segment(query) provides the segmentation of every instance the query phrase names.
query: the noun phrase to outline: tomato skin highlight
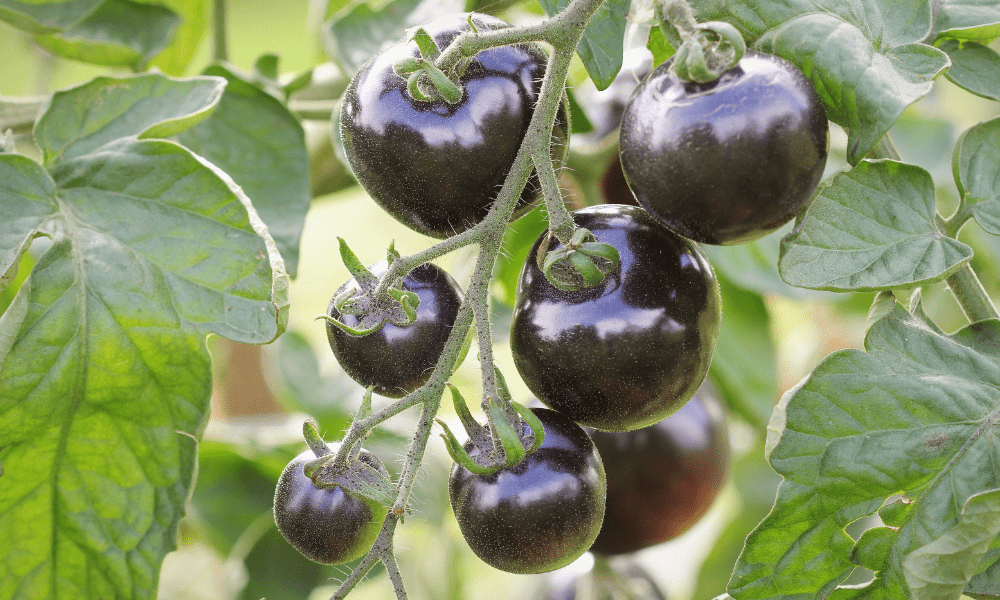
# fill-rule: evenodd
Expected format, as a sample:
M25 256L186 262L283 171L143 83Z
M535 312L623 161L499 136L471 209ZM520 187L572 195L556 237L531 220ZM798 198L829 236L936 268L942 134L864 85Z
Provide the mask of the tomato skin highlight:
M374 386L374 392L385 397L400 398L418 388L428 380L450 334L463 298L462 289L447 272L431 263L426 263L412 270L402 281L402 290L416 292L420 300L415 321L404 327L387 323L380 329L361 337L354 337L328 322L326 326L329 345L340 365L356 381L365 387ZM351 326L357 326L360 320L357 316L339 313L332 299L326 311L329 316ZM380 277L388 267L385 260L370 266L370 272ZM338 294L349 287L360 287L352 278L338 289Z
M339 564L357 559L369 551L378 535L387 510L375 501L356 496L339 487L319 488L302 472L304 465L317 457L312 451L306 451L295 457L284 469L277 484L274 501L274 516L278 530L287 541L308 559L323 564ZM388 473L379 458L362 449L359 459L388 477Z
M588 431L604 460L608 482L608 495L604 524L590 551L604 555L614 555L633 552L673 539L688 530L708 511L724 486L730 461L728 434L722 404L704 384L691 400L671 416L649 427L629 432Z
M599 242L611 244L620 252L620 265L599 285L574 293L554 288L539 269L535 256L545 236L540 237L530 251L519 281L511 327L511 346L515 364L526 385L545 405L590 428L609 431L626 431L649 426L677 411L695 393L707 374L721 320L721 300L718 282L708 260L696 244L672 232L639 207L600 204L573 212L575 223L590 230Z
M465 94L455 106L441 100L423 102L412 99L407 90L407 81L394 73L392 66L402 58L420 56L416 43L411 41L391 48L368 61L355 76L346 90L342 107L340 129L347 157L357 180L382 208L411 229L435 238L447 238L476 224L486 216L512 165L528 127L539 94L548 58L536 44L504 46L479 52L461 78ZM468 13L440 17L423 27L442 50L461 32L469 30ZM562 104L552 134L552 157L560 163L568 148L567 108ZM533 173L517 204L513 219L529 212L540 193L537 176ZM508 23L492 16L474 13L471 18L480 31L511 27Z
M604 469L598 452L583 429L559 413L545 408L531 409L542 423L545 433L543 444L514 467L504 467L490 475L475 475L456 463L453 467L449 482L450 501L464 538L478 557L495 568L514 573L540 573L555 570L572 562L591 546L601 527L605 508L606 481ZM470 441L464 446L473 458L480 453Z
M828 153L828 124L824 105L809 80L792 63L771 55L748 50L739 63L711 84L696 84L679 80L670 69L670 60L660 65L635 89L623 114L620 132L620 155L623 172L640 205L677 233L699 242L724 245L744 243L761 237L785 224L808 205L825 169Z

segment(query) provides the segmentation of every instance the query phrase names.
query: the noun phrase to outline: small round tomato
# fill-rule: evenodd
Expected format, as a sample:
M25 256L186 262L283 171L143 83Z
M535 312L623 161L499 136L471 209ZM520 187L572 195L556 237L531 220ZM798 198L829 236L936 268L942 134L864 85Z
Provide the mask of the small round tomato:
M685 531L698 521L711 506L724 485L729 463L729 446L724 409L704 384L690 401L673 415L649 427L629 432L589 431L605 465L608 486L607 503L604 524L591 549L595 553L610 555L632 552L672 539Z
M748 51L738 64L712 83L698 84L679 80L670 69L670 60L660 65L636 88L623 114L620 135L620 153L623 172L640 205L679 234L702 243L735 244L751 241L779 228L806 207L823 173L828 155L828 125L824 105L809 80L795 66L780 57Z
M319 488L304 474L303 467L317 456L311 451L306 451L293 459L284 469L277 484L274 500L274 517L278 530L289 543L310 560L325 564L337 564L351 561L366 554L376 539L387 511L378 502L357 496L340 487ZM379 459L363 449L357 458L388 477L388 473Z
M557 412L543 408L531 409L543 425L544 439L541 446L512 467L503 467L489 475L476 475L456 463L453 467L449 483L450 502L464 538L478 557L495 568L514 573L539 573L554 570L572 562L589 548L600 530L605 506L605 475L601 460L592 442L582 428ZM480 453L470 441L464 447L473 459Z
M441 99L431 102L414 100L407 91L407 81L393 72L393 65L401 59L420 56L416 42L410 41L387 50L366 63L351 81L343 99L340 126L346 154L356 178L374 200L391 215L414 230L442 239L475 225L485 217L512 166L531 119L548 59L536 44L522 44L493 48L477 53L460 80L465 95L453 106ZM444 16L422 27L442 50L459 34L469 29L469 13ZM565 105L558 114L551 141L553 159L561 161L565 155L568 137ZM541 191L534 173L521 195L514 217L526 214ZM511 27L508 23L491 16L472 13L472 21L480 31Z
M428 380L450 334L463 298L462 289L447 272L431 263L426 263L414 269L403 278L401 289L416 293L419 298L415 321L403 327L388 322L378 330L360 337L353 336L327 321L326 327L329 344L340 365L353 379L365 387L374 386L374 393L388 397L399 398L418 388ZM359 316L340 314L332 298L327 311L328 316L355 328L360 322ZM383 259L368 269L377 277L385 273L388 265ZM353 278L340 287L334 297L351 288L361 289Z
M613 245L620 254L620 265L598 285L577 292L560 291L545 278L535 258L544 235L535 242L520 276L511 327L511 347L516 367L527 386L546 406L558 410L576 422L598 430L623 431L646 427L677 411L694 394L707 374L720 324L721 306L719 284L706 257L697 245L669 230L639 207L600 204L573 212L576 224L591 231L597 241ZM559 247L554 239L549 249Z

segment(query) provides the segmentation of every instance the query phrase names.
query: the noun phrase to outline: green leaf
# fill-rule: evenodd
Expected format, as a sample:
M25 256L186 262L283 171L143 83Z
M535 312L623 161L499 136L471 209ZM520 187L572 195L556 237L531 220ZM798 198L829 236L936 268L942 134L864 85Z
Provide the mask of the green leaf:
M587 26L583 36L577 48L577 52L598 90L606 89L612 82L622 66L626 20L632 0L607 0ZM569 5L569 0L539 0L539 4L550 17Z
M89 14L99 7L106 0L58 0L40 1L0 0L0 18L14 26L27 32L39 34L62 30L85 18Z
M217 108L207 119L177 136L177 141L207 159L230 175L249 197L260 218L264 221L284 260L288 274L294 278L297 272L300 239L311 200L309 173L309 160L302 126L285 105L259 88L242 79L231 70L220 66L211 66L203 74L225 78L228 82Z
M169 9L159 5L134 2L130 0L108 0L82 20L59 32L36 37L36 42L44 48L62 57L98 65L130 67L141 71L156 56L165 49L181 21L180 16Z
M940 49L948 54L952 64L946 73L947 78L955 84L972 93L989 99L1000 100L1000 54L988 47L978 43L970 41L963 42L955 39L947 39L940 45Z
M723 309L722 319L709 374L731 409L752 425L761 428L767 424L778 396L777 369L774 344L770 332L770 320L763 298L756 293L742 290L731 284L723 277L719 277Z
M666 39L659 27L652 27L649 33L647 43L647 48L653 53L653 66L654 68L675 54L677 52Z
M1000 459L1000 448L994 442L1000 420L995 394L1000 382L1000 320L985 321L951 336L939 336L898 306L868 330L864 351L844 350L831 354L779 402L768 428L767 454L772 467L784 477L772 511L747 540L729 589L734 598L908 598L904 566L909 556L941 538L958 539L964 518L962 508L971 497L1000 487L1000 473L994 467ZM898 493L913 504L892 519L899 529L887 552L883 547L877 554L888 556L884 567L868 585L833 590L854 570L850 560L855 543L843 530L846 525L873 513Z
M902 563L904 572L913 600L930 600L958 598L974 574L980 560L1000 533L1000 489L971 496L963 507L960 523L940 537L909 554Z
M1000 117L974 126L963 133L956 144L953 159L953 168L956 184L965 201L972 204L972 211L978 223L988 232L995 235L1000 235Z
M328 56L343 69L348 76L353 76L363 64L389 46L403 40L407 28L425 24L436 15L463 12L465 4L464 0L398 0L386 4L379 10L372 9L367 3L359 3L344 12L339 13L324 24L322 30L323 45Z
M919 167L889 160L863 161L852 170L839 173L822 184L799 226L782 241L779 268L783 279L790 284L801 287L834 291L873 291L907 288L944 279L971 259L972 249L938 231L935 224L936 211L934 184L929 174Z
M207 117L221 98L226 81L216 78L173 79L154 73L121 79L99 77L81 86L55 93L50 103L36 124L34 136L43 153L45 166L50 167L57 162L93 153L102 146L129 137L168 137L192 126ZM81 106L90 109L82 112Z
M933 33L939 37L948 37L973 40L988 40L1000 37L1000 5L994 0L939 0L934 2L934 24Z
M135 138L142 133L172 129L195 114L211 110L222 82L203 78L180 82L159 75L116 80L105 78L55 95L36 132L48 169L19 155L0 155L0 197L4 212L20 218L0 220L0 255L9 263L32 237L42 234L52 239L0 321L0 462L4 467L0 504L0 555L7 557L0 578L0 598L153 598L162 557L176 547L177 528L193 483L197 443L206 420L211 392L210 360L205 345L205 334L216 333L245 343L264 343L280 334L287 318L287 282L276 250L245 196L224 173L179 145L165 140ZM162 98L187 99L183 108L161 103ZM143 90L158 91L148 105ZM195 90L201 91L202 104L192 101Z
M546 231L548 224L543 206L538 206L523 217L508 225L504 235L503 247L494 266L492 281L492 292L497 299L508 306L513 306L515 301L518 279L530 248L537 238Z
M938 49L919 43L910 43L886 48L865 37L864 30L838 16L822 13L801 15L769 31L756 45L758 49L781 56L797 64L811 80L826 105L829 118L848 131L848 161L853 165L857 164L885 134L907 106L930 92L934 79L949 65L947 55Z
M981 572L974 576L964 591L965 594L977 600L995 600L1000 598L1000 561L996 561Z
M152 66L159 68L168 75L179 76L186 73L208 32L210 3L199 0L156 0L156 2L173 11L181 17L181 21L172 41L168 47L153 60Z

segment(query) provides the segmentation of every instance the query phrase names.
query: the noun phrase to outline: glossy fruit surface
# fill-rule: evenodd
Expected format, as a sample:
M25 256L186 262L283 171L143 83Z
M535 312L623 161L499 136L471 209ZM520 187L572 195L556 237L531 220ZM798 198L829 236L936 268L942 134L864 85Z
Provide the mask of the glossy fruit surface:
M353 495L339 487L319 489L303 472L303 466L317 457L309 450L295 457L285 468L278 481L274 501L274 517L278 530L289 543L310 560L325 564L337 564L351 561L367 553L379 533L387 510L376 502ZM388 477L388 473L379 459L363 449L358 458Z
M701 243L736 244L758 239L789 221L807 205L825 169L828 151L828 125L824 105L810 82L795 66L779 57L748 51L741 61L712 84L695 84L682 81L671 72L669 61L660 65L635 90L623 114L620 135L620 153L623 172L640 205L678 233Z
M464 538L478 557L495 568L514 573L538 573L550 571L569 564L589 548L600 530L605 506L605 473L598 453L583 429L559 413L543 408L531 409L542 423L545 433L543 444L514 467L504 467L491 475L476 475L457 464L453 466L449 483L450 502ZM468 442L465 447L474 459L478 452L474 445Z
M597 205L573 212L577 224L590 230L598 241L613 245L620 252L620 265L599 285L577 292L560 291L544 277L534 257L545 236L540 237L530 251L519 281L511 327L511 346L515 364L526 385L546 405L591 428L621 432L651 425L678 410L695 393L707 373L717 337L721 315L719 284L706 257L696 244L673 233L640 208L620 205Z
M533 112L548 58L537 45L502 46L478 53L460 80L465 92L460 102L451 106L444 101L418 102L407 93L407 82L393 72L392 66L402 58L420 56L415 41L392 47L365 64L351 82L344 96L340 126L346 153L356 178L377 203L395 218L418 232L442 239L475 225L485 217L515 159ZM469 29L467 13L441 17L423 27L443 50L458 33ZM552 156L560 161L565 154L568 136L564 106L552 134ZM515 217L529 211L540 190L534 174L521 195ZM509 27L508 23L489 15L473 14L473 21L480 31Z
M463 297L461 288L449 274L432 263L427 263L412 270L402 281L402 289L416 293L420 300L415 321L404 328L387 322L381 329L361 337L355 337L327 322L327 335L330 346L339 363L352 378L363 386L373 386L376 394L399 399L424 384L430 376L450 333ZM327 311L328 315L355 328L360 320L358 316L341 314L330 301ZM386 261L380 261L369 269L374 275L381 276L387 268ZM358 288L357 280L351 279L339 288L337 294L351 287Z
M605 464L608 486L607 505L604 524L591 550L596 553L610 555L632 552L673 539L696 523L711 506L724 485L729 463L729 444L723 408L706 386L702 386L692 399L673 415L649 427L629 432L588 431Z

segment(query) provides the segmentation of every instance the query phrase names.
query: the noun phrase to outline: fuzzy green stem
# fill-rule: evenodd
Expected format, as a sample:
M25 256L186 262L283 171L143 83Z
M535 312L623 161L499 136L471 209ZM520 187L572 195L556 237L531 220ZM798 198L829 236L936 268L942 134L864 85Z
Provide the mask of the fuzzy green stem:
M546 207L550 231L565 247L568 243L577 227L564 203L562 193L551 157L547 152L533 155L533 163L539 178Z
M226 16L226 0L214 0L213 5L213 40L214 44L213 57L216 62L221 62L228 61L227 21Z
M967 264L945 280L947 285L970 322L976 322L988 319L1000 319L1000 315L975 272L969 263Z

